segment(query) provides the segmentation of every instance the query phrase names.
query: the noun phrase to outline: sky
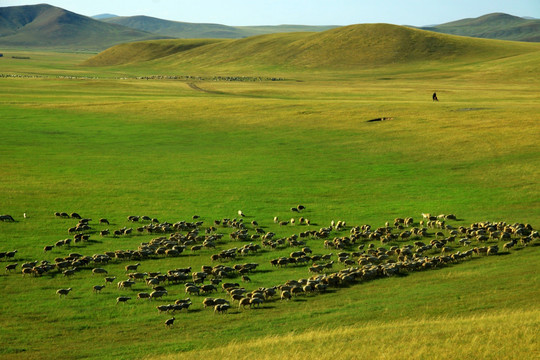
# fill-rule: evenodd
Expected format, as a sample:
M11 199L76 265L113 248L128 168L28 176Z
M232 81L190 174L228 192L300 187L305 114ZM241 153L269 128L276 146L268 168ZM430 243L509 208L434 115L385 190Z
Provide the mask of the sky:
M107 13L123 16L145 15L169 20L198 23L215 23L234 26L295 24L306 25L346 25L364 23L389 23L399 25L421 26L439 24L465 18L472 18L495 12L500 12L518 16L527 16L540 18L540 0L89 0L50 0L36 1L14 0L0 0L0 7L47 3L83 15L90 16Z

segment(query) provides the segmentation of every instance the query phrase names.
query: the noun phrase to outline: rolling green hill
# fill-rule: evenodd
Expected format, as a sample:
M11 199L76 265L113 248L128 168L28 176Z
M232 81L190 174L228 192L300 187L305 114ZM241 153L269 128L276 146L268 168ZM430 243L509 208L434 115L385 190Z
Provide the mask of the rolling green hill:
M113 24L109 24L56 7L44 4L39 5L4 7L0 8L0 45L6 47L25 47L40 48L101 50L116 44L138 40L165 38L157 35Z
M172 21L146 16L132 16L130 17L112 17L101 20L108 23L117 24L143 31L163 35L179 38L241 38L250 36L274 33L308 31L324 31L337 26L314 26L292 25L266 26L230 26L218 24L202 23L193 23Z
M423 29L433 31L450 34L474 37L508 40L535 42L540 42L540 20L536 19L526 19L502 13L492 13L476 18L463 19L431 27L423 27Z
M102 52L100 56L97 56L87 63L92 66L104 66L119 65L131 63L142 62L161 58L193 49L197 47L203 46L227 40L215 39L169 39L165 40L157 40L137 42L120 44L112 47Z
M187 49L179 40L176 54L170 46L174 42L150 42L123 45L111 48L86 61L84 65L94 66L115 65L134 62L134 58L126 53L148 52L155 51L155 56L141 56L140 60L157 59L162 54L163 58L149 65L155 68L176 68L181 66L216 67L238 66L240 68L261 68L276 67L331 69L351 69L388 64L408 63L429 60L487 59L496 58L538 50L537 46L530 44L512 43L489 40L460 37L388 24L363 24L337 28L320 33L293 33L262 35L244 39L215 42ZM153 50L149 51L144 48L151 46ZM161 48L166 46L169 50L165 51Z

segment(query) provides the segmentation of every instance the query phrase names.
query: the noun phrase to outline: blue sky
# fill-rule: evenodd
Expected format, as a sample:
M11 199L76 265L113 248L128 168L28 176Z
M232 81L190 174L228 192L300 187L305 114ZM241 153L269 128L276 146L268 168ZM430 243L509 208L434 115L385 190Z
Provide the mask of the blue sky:
M517 16L531 16L540 19L540 0L128 0L44 0L43 2L84 15L90 16L105 13L110 13L122 16L145 15L171 20L201 23L217 23L229 25L267 25L290 24L317 25L345 25L363 23L376 23L381 22L399 25L410 25L419 26L437 24L467 18L475 17L494 12L502 12ZM9 0L0 0L0 7L37 4L41 1Z

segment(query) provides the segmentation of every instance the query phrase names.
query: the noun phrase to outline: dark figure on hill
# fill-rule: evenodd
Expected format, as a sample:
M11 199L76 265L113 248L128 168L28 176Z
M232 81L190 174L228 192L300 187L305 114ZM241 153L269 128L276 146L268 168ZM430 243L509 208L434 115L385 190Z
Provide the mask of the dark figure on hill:
M435 91L432 96L433 101L438 101L437 95Z

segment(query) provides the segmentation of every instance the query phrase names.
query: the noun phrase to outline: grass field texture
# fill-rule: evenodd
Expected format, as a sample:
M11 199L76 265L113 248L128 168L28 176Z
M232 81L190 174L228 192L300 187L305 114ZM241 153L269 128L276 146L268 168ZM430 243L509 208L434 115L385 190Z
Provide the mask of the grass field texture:
M224 65L220 68L174 67L150 67L141 63L103 68L79 66L89 55L12 51L32 59L0 59L0 73L38 77L0 77L0 214L12 214L17 222L0 222L0 251L18 250L13 262L48 260L74 252L90 255L120 249L133 249L156 236L144 234L127 237L99 237L98 230L133 226L125 217L146 214L164 221L190 220L196 213L207 227L215 219L236 217L240 208L246 215L245 221L257 220L265 230L283 237L306 230L308 226L278 226L271 221L275 215L284 220L303 215L311 220L313 230L329 225L331 220L345 220L348 226L367 224L377 227L397 217L413 216L417 225L422 212L457 214L456 227L479 221L529 222L536 230L540 225L539 84L536 72L540 52L528 50L522 54L479 61L468 59L452 62L439 61L308 72L277 67L262 69ZM138 282L132 291L119 291L113 285L94 295L91 287L104 281L85 268L69 279L56 272L36 278L2 270L10 261L1 259L0 281L4 294L0 314L0 358L208 358L357 358L522 359L538 353L539 297L538 246L513 248L508 255L480 257L435 270L376 280L286 302L270 301L259 309L233 310L220 316L201 306L202 297L194 296L190 313L177 313L175 326L168 330L163 323L170 315L158 314L154 306L185 297L182 285L171 286L167 298L150 302L135 299L136 293L149 288ZM256 262L261 265L246 287L251 290L309 276L307 267L271 268L269 260L298 249L287 247L275 251L268 249L230 263ZM69 236L67 230L76 220L55 218L54 211L77 212L92 219L91 241L43 253L44 246ZM189 265L197 272L217 250L204 250L174 258L143 260L140 271L160 271ZM220 75L280 77L283 81L136 80L145 75ZM109 273L123 279L127 262L115 261L106 266ZM316 254L328 253L319 239L306 241ZM55 293L56 289L73 287L72 294L62 300ZM218 250L245 244L227 240L218 244ZM119 294L134 298L126 304L114 304ZM307 208L302 214L291 213L290 208L301 203ZM110 226L96 224L100 216L110 219ZM437 91L440 102L431 102L432 92ZM348 235L348 228L332 236ZM384 116L388 121L367 122Z

